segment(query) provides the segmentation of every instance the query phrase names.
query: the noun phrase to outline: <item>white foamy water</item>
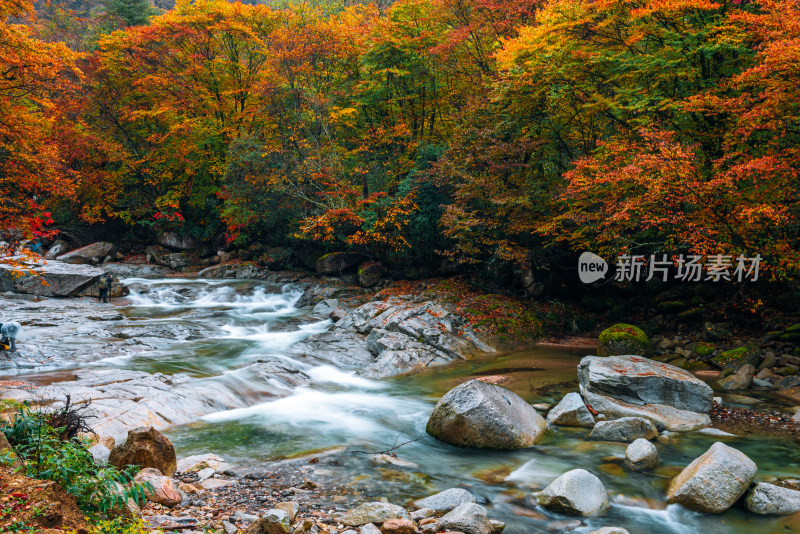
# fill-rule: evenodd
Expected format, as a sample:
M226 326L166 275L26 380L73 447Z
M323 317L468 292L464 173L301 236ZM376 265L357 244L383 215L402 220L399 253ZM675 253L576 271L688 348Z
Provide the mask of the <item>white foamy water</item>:
M289 396L258 404L250 407L225 411L208 415L202 418L208 422L247 421L268 426L300 429L314 428L314 432L342 434L357 438L366 439L386 432L392 423L412 419L428 407L425 403L411 399L396 398L385 395L354 391L330 392L304 387L297 389Z

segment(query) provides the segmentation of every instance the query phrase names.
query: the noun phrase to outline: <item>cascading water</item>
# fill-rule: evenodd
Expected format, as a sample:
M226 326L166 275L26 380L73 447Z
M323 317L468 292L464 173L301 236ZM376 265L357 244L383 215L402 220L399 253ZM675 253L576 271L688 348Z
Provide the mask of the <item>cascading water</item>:
M527 495L569 469L584 468L598 474L609 491L612 508L600 518L588 518L574 532L585 533L605 525L625 526L631 533L708 534L719 532L755 533L752 517L735 508L721 516L700 515L665 503L665 488L670 476L706 450L716 438L697 435L682 437L676 444L661 448L662 466L654 475L627 471L607 458L624 456L625 445L585 441L585 431L552 428L537 447L518 451L473 451L454 448L427 437L423 429L436 399L467 376L502 374L510 378L509 387L531 402L557 402L563 393L575 388L575 365L583 353L541 350L456 364L410 376L380 381L366 379L345 371L289 353L290 345L312 334L326 330L331 323L297 306L303 291L297 287L239 280L127 279L132 294L116 309L124 314L124 321L103 327L125 352L87 362L75 360L74 367L121 368L173 375L182 388L190 386L199 392L220 391L239 400L236 408L206 415L193 424L167 430L180 455L214 452L243 467L274 459L339 446L366 451L388 450L398 443L414 440L396 451L400 458L418 465L411 474L367 465L356 456L339 467L342 479L360 479L366 470L369 478L358 482L367 493L384 495L396 503L458 485L466 486L491 508L491 516L507 522L506 534L546 532L549 524L566 518L542 510L521 514ZM740 438L734 444L775 477L800 475L800 458L794 445L777 440ZM101 353L108 348L87 335L79 339ZM38 333L58 344L58 331L39 328ZM772 519L759 522L760 531L771 531Z

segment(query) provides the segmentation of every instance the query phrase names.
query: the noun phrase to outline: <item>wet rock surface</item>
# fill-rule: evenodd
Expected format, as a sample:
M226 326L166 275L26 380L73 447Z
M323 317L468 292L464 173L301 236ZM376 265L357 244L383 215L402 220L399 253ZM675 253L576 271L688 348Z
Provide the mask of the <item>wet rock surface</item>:
M546 508L569 515L589 516L602 512L609 506L607 492L601 481L594 475L583 469L575 469L560 476L548 485L542 492L537 495L537 500L539 504Z
M578 376L582 390L612 397L632 404L643 405L654 404L669 405L677 409L705 413L710 412L713 390L704 382L685 370L638 356L629 356L593 357L589 356L583 359L578 367Z

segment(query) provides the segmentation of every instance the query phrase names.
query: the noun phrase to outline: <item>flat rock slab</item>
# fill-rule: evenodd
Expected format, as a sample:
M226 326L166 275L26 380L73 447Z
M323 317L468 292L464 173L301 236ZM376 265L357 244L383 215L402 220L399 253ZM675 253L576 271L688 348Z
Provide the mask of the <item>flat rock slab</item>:
M658 362L639 356L627 355L605 357L589 356L582 359L578 367L578 377L583 391L588 391L638 405L657 404L671 406L678 409L702 413L711 411L713 391L707 384L687 371L671 365Z
M583 396L587 405L592 407L595 411L609 419L617 419L625 417L638 417L650 420L659 430L686 432L705 428L711 424L711 420L708 414L678 409L671 406L657 404L639 405L622 401L606 396L584 391Z
M104 270L89 265L69 264L58 261L50 261L45 264L29 265L37 274L25 274L16 277L10 266L5 264L0 264L0 291L4 291L50 297L70 297L75 296L96 284Z

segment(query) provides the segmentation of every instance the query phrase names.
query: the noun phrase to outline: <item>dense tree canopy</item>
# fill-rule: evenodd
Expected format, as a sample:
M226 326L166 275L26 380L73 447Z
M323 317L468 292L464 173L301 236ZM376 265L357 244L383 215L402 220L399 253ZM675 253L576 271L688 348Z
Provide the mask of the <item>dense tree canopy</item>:
M321 248L355 250L387 260L437 266L444 258L467 264L525 267L534 249L591 250L602 254L639 253L762 254L776 277L794 276L800 267L798 232L800 61L800 7L795 0L761 0L746 2L611 0L400 0L392 4L338 3L247 5L216 0L179 1L171 11L150 17L142 5L128 0L109 3L126 27L108 34L107 23L57 24L50 20L0 27L0 177L2 226L32 231L49 207L58 207L60 224L113 222L149 232L173 229L207 242L222 231L243 245L312 244ZM8 1L0 6L3 20L31 13L24 0ZM83 28L80 40L63 28Z

